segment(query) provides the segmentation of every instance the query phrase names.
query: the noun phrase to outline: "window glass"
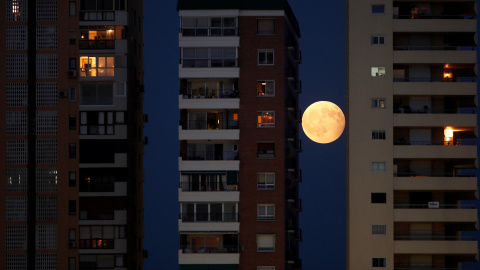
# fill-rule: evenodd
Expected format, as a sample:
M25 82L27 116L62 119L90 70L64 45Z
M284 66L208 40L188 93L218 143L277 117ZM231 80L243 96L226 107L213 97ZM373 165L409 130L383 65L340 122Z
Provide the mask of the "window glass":
M257 84L257 96L274 96L275 94L275 81L271 80L273 81L258 81Z
M383 36L372 36L371 40L371 44L374 45L384 45L385 43L385 37Z
M371 12L374 14L381 14L385 13L385 5L372 5L371 8Z
M275 174L273 173L257 173L257 188L260 189L274 189L275 185Z
M385 140L385 131L383 130L373 130L372 133L372 140Z
M372 225L372 234L375 235L385 235L386 233L386 225Z
M257 113L257 121L258 127L275 127L275 112L273 111L261 111Z
M257 219L260 220L274 220L275 218L275 208L274 204L261 204L257 206Z
M372 108L385 108L385 99L372 99Z
M257 237L257 251L274 251L275 249L275 235L273 234L258 234Z
M275 143L258 143L257 146L257 157L260 158L274 158L275 156Z
M263 35L268 34L275 34L275 20L273 19L258 19L257 22L257 34Z
M372 67L371 70L371 76L374 77L384 77L386 75L386 71L385 67Z
M258 64L261 65L273 65L274 63L274 51L272 50L259 50L258 53Z
M372 258L372 267L378 267L382 268L386 267L386 258Z
M386 203L386 193L371 193L371 203Z
M372 171L384 171L386 170L386 166L385 162L372 162Z

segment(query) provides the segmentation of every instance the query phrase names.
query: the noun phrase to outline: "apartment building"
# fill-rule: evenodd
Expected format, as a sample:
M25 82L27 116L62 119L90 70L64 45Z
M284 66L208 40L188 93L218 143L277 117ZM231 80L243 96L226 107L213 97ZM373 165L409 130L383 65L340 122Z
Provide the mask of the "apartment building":
M5 0L0 6L0 62L4 63L0 68L0 118L2 122L0 161L0 268L7 270L60 269L77 270L111 269L115 270L142 269L144 255L143 246L143 197L142 193L143 171L143 82L142 35L143 1L111 0Z
M478 241L467 235L478 230L478 211L471 201L478 199L477 178L474 171L478 169L478 155L476 143L478 136L477 107L477 23L476 0L458 1L439 0L417 1L394 1L348 0L347 5L347 100L348 113L347 176L347 269L370 269L375 268L398 269L464 269L462 263L478 261Z
M301 60L298 42L300 35L298 23L287 1L223 1L219 0L207 1L179 0L177 5L180 18L179 45L181 53L179 68L179 105L180 115L179 136L180 146L179 169L180 178L179 195L180 214L178 227L180 236L179 261L181 270L204 269L234 269L279 270L302 269L297 248L302 235L297 222L302 205L297 193L302 173L298 165L298 157L301 147L298 132L298 125L301 119L298 105L301 83L298 78L298 66Z

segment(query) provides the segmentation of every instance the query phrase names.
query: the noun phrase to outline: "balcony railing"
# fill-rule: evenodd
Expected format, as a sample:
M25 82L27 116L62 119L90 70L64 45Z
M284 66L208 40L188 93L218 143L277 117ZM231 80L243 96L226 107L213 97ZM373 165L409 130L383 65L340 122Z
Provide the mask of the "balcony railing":
M422 241L475 241L476 239L475 237L471 236L437 236L427 235L421 236L423 235L417 235L399 236L395 235L393 240L401 240Z
M115 49L115 40L108 40L104 39L106 40L80 40L79 45L80 43L80 50L84 50L101 49Z
M180 249L181 249L183 253L239 253L239 249L238 245L224 245L221 247L216 246L200 245L180 245Z
M393 78L394 83L395 82L477 82L477 77L460 77L446 78L438 77L440 78L422 77L418 77L416 78Z
M408 106L401 108L394 108L393 112L397 114L476 114L477 110L476 108L467 108L445 109L431 109L427 108L421 109L412 109Z
M238 28L234 27L217 27L195 28L185 27L180 29L180 34L181 32L183 36L232 36L238 36Z
M476 50L476 46L451 46L446 45L442 46L393 46L393 49L396 50L444 50L465 51L472 51Z
M431 173L433 172L427 173L417 173L413 171L407 171L405 172L398 172L394 173L394 177L475 177L477 176L473 173L468 174L466 173Z
M114 239L80 239L79 242L79 248L82 249L113 249L114 247Z
M181 92L185 93L189 93L183 95L183 99L189 99L222 98L238 98L239 96L239 91L236 89L193 89L191 90L185 90Z
M88 11L82 10L84 11L80 11L80 21L115 21L115 11Z
M182 222L238 222L238 213L180 213L179 215Z
M238 58L215 59L185 59L185 58L180 60L180 64L181 63L183 68L213 68L220 67L218 68L225 67L238 67Z
M80 192L114 192L115 188L115 183L113 182L101 182L97 183L95 182L91 182L89 183L85 181L81 181L80 184Z
M215 120L214 122L210 123L209 124L207 120L192 120L188 121L184 121L188 123L188 125L181 125L188 130L208 130L227 129L238 129L239 125L238 121L230 120Z
M438 204L438 207L432 207L428 205L430 204L394 204L394 208L397 209L476 209L476 205L456 204Z
M476 145L475 139L467 140L461 140L461 139L458 141L403 141L405 140L398 141L394 141L394 145L414 145L412 146L419 145L438 145L453 146L457 146L464 145L462 146L469 145Z
M413 14L407 14L405 15L394 15L394 19L476 19L477 17L478 16L468 15L433 15Z
M186 157L182 158L185 160L238 160L238 152L232 151L224 151L221 153L216 153L213 151L188 151Z
M215 183L207 182L204 184L194 183L191 181L181 181L180 184L180 188L184 191L211 191L209 192L216 191L238 191L238 185L227 185L223 183L225 182Z

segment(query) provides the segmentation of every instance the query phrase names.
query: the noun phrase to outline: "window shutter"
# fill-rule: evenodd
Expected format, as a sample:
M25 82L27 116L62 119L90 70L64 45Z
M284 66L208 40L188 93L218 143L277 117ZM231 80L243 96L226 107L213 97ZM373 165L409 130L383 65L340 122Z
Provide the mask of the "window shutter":
M274 250L275 244L275 235L273 234L267 234L263 235L257 235L257 249L260 250Z

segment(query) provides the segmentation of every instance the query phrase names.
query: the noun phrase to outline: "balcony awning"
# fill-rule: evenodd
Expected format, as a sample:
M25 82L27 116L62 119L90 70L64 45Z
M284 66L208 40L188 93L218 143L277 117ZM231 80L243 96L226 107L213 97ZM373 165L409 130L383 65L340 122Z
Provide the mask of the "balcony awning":
M226 173L226 171L181 171L181 174L184 175L225 175Z

